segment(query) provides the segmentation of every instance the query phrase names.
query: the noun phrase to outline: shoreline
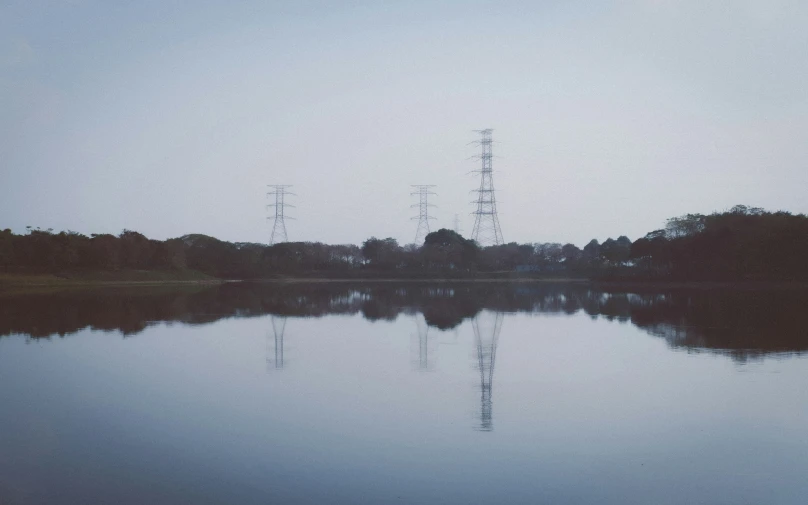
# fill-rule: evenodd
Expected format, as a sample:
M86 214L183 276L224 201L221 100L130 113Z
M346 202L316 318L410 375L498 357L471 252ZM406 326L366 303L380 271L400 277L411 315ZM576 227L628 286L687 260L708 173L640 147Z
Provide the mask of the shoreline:
M605 290L713 289L808 289L808 282L802 281L680 281L658 280L611 280L580 278L496 277L448 278L444 277L428 278L364 277L331 278L327 277L287 277L252 279L223 279L206 276L202 277L196 272L186 272L131 271L127 272L94 272L84 276L60 276L52 274L0 274L0 289L33 287L38 288L76 287L177 286L209 286L233 283L281 285L302 284L569 284L586 285Z
M571 278L461 278L409 279L387 278L383 279L373 278L346 278L340 279L318 278L290 278L286 279L267 279L245 280L244 283L268 284L327 284L331 283L352 284L396 284L472 284L476 283L485 284L569 284L586 285L605 290L648 290L671 289L793 289L804 290L808 289L808 282L800 281L625 281Z
M590 283L590 279L572 278L505 278L489 277L467 278L377 278L373 277L363 278L325 278L292 277L288 278L268 279L252 279L241 281L246 283L265 284L320 283L361 283L365 284L374 283L439 283L443 284L450 283L533 283L537 282L544 283Z
M68 275L62 275L46 273L0 273L0 289L8 288L35 287L79 287L143 285L192 285L219 284L230 281L211 277L194 271L180 272L140 271L121 271L117 272L73 272Z

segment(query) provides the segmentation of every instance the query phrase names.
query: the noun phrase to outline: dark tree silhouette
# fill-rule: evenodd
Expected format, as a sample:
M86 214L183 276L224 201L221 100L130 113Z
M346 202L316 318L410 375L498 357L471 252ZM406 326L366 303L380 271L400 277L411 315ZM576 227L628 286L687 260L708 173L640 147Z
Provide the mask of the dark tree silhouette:
M135 231L123 230L120 235L94 234L89 237L72 231L58 233L29 226L27 234L17 235L10 230L0 231L0 269L9 272L46 272L58 274L81 270L102 271L143 270L196 271L219 278L250 279L284 276L348 278L375 277L471 277L481 275L507 278L512 275L553 275L621 279L714 280L725 281L767 280L808 280L808 217L784 212L768 212L758 208L738 205L725 212L708 215L691 214L667 220L666 227L652 232L632 243L628 237L608 238L601 244L594 238L582 250L572 244L544 243L523 244L513 243L481 248L474 242L451 230L441 229L427 235L423 246L400 246L394 238L369 238L361 245L330 245L317 242L288 242L270 246L254 243L229 243L206 235L194 234L164 241L152 240Z

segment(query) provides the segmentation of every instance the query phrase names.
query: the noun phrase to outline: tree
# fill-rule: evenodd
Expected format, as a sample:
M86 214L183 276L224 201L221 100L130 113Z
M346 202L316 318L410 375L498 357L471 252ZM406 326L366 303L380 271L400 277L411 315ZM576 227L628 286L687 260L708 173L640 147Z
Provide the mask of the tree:
M56 263L59 268L65 268L69 269L84 266L88 266L90 254L89 255L90 243L89 238L77 232L71 231L66 231L52 237L57 248L57 252L58 258Z
M127 268L138 269L143 269L147 267L150 262L155 251L151 242L143 235L134 231L125 229L119 236L122 261L123 266Z
M401 250L396 240L392 238L379 239L374 236L364 241L361 249L363 255L370 265L381 269L388 270L394 269L397 263Z
M702 231L705 225L705 216L701 214L688 214L683 216L671 218L667 220L666 229L666 235L671 238L677 238L681 237L692 236Z
M117 270L121 268L121 251L119 239L113 235L109 234L92 234L89 247L90 255L90 264L95 267L107 270Z
M10 229L5 229L0 232L0 267L6 268L14 263L14 235Z
M465 239L458 233L452 230L444 228L438 230L430 233L425 238L424 245L431 246L449 247L455 245L464 246L473 241Z
M600 246L600 256L611 264L621 264L629 260L631 253L631 241L625 236L621 236L616 240L609 238Z
M597 239L592 239L583 249L583 256L588 259L592 260L600 257L600 245Z
M551 265L558 264L564 258L563 247L560 243L538 243L534 245L534 251L536 262L545 265Z
M153 259L153 264L156 268L182 270L187 267L187 262L185 254L185 247L183 241L175 238L161 242L155 241L155 251Z
M479 250L478 245L472 240L466 239L459 234L452 230L443 228L427 234L421 253L423 259L422 265L428 268L455 269L468 270L475 267Z
M583 253L578 247L571 243L567 243L562 247L561 251L564 262L568 265L578 261L581 257Z

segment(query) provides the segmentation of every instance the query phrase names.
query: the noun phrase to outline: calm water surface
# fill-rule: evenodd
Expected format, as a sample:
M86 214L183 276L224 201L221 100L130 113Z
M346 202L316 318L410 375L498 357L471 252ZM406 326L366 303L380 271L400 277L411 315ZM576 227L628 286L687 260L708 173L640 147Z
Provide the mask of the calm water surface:
M582 286L548 285L234 285L187 289L145 288L0 295L0 504L160 504L164 503L467 504L806 504L808 494L808 293L799 290L601 291Z

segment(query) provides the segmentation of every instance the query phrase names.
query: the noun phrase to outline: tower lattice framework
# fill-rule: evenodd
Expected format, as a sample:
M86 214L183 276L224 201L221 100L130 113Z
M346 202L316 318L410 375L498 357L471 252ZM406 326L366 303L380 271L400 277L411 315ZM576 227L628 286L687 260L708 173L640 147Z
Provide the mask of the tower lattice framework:
M476 131L482 136L476 143L481 146L481 153L474 157L481 160L481 169L473 171L480 174L480 184L478 189L473 191L477 193L476 206L474 213L475 219L471 238L481 245L500 245L504 243L497 212L497 206L493 180L492 157L492 129L485 129Z
M430 189L436 185L412 185L415 190L410 195L418 195L419 203L411 205L411 207L417 207L419 211L419 215L411 218L413 220L418 220L418 225L415 236L414 243L419 244L425 239L426 235L430 233L429 221L436 218L429 216L429 208L436 206L429 203L429 196L437 194Z
M285 208L295 206L285 202L285 197L289 195L295 195L288 190L292 185L268 185L273 190L268 192L266 196L274 196L275 202L267 205L267 208L274 208L275 212L272 230L270 235L269 244L270 245L288 241L285 219L295 219L285 215ZM267 219L273 219L270 215Z

